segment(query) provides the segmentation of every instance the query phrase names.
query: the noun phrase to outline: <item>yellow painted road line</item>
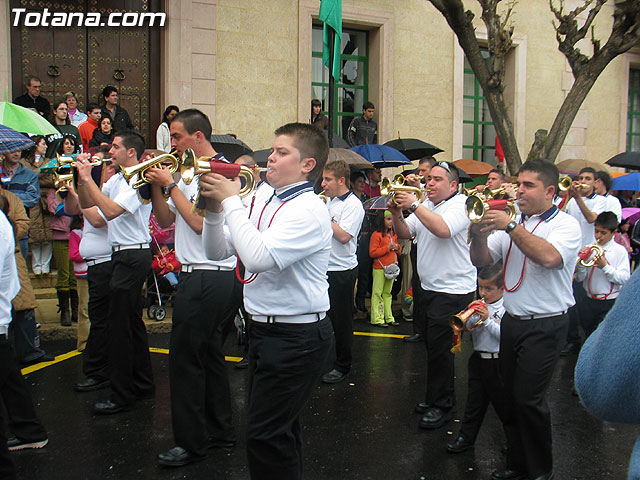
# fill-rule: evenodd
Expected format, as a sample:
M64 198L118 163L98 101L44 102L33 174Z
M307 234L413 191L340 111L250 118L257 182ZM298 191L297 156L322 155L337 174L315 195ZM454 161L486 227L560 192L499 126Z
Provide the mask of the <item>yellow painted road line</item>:
M83 353L77 350L72 350L72 351L56 356L53 361L37 363L24 368L20 371L24 375L31 373L61 362L68 359L82 354ZM389 334L366 332L356 332L358 331L352 333L356 336L395 338L401 339L409 336L402 334ZM157 353L167 355L169 354L169 349L163 348L150 347L149 350L152 353ZM243 357L229 356L225 356L225 360L231 362L240 362Z

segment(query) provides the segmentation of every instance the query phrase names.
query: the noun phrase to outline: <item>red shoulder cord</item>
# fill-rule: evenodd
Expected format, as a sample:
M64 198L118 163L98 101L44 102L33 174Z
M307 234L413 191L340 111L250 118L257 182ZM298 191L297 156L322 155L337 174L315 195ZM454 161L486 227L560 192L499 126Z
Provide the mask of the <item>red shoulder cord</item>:
M588 277L587 288L590 295L592 299L599 300L603 300L608 298L611 294L613 290L613 284L614 283L610 282L610 289L608 293L606 294L601 294L604 296L600 297L597 297L599 296L593 294L591 290L591 281L594 270L597 268L595 265L591 267L590 272ZM609 264L608 260L606 264Z
M510 288L506 286L505 274L511 251L513 243L513 240L510 240L510 243L505 260L502 274L503 280L503 287L505 291L510 292L514 292L519 289L523 281L526 263L526 255L523 260L523 264L519 280L517 282L514 286ZM536 225L530 233L533 234L537 228L544 220L542 218ZM521 225L526 229L523 218Z
M235 271L236 279L244 285L253 282L257 277L259 273L252 273L247 280L242 278L240 274L239 265L240 261L238 256L236 254L237 260ZM270 227L275 217L278 212L287 202L285 200L276 210L273 215L267 227L267 229ZM271 198L264 206L261 212L258 223L257 228L259 231L262 217L267 205L271 202ZM250 219L253 208L255 200L255 194L250 207L249 217Z

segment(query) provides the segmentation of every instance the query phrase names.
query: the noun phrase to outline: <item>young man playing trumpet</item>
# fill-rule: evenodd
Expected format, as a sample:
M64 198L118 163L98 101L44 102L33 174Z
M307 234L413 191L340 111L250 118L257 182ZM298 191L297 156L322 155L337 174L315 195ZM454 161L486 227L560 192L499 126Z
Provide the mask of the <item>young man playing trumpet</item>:
M598 214L606 210L607 204L606 198L595 193L595 170L590 167L582 168L567 192L569 200L565 211L578 221L582 237L581 246L592 245L595 241L593 224ZM560 355L566 355L579 352L581 341L578 325L581 323L578 306L586 299L580 282L573 280L573 293L576 305L569 310L570 322L565 345Z
M455 166L446 162L438 162L431 170L427 178L427 199L421 204L412 193L400 191L395 194L395 203L391 199L387 205L393 216L393 227L399 238L416 238L417 250L417 269L420 282L419 296L414 289L414 298L420 302L419 314L425 318L424 340L427 351L428 374L425 401L417 403L415 411L424 414L418 425L422 428L430 429L442 427L451 417L451 411L455 404L454 375L454 355L450 352L453 342L453 333L450 324L450 317L458 312L472 300L476 287L476 270L470 262L467 232L470 221L465 213L465 196L458 193L458 172ZM402 214L403 208L413 213L405 220Z
M578 307L581 324L587 337L594 331L612 307L622 287L630 277L630 265L626 249L612 239L618 227L618 221L615 213L607 211L599 214L594 223L594 229L596 240L596 245L601 248L602 254L591 252L595 257L591 266L585 266L582 260L577 263L576 281L580 282L585 294L584 300ZM591 246L582 247L580 252L581 256L586 256L590 253Z
M80 206L83 210L97 205L108 224L108 237L112 252L111 268L109 318L109 354L110 378L112 394L108 400L98 402L93 406L96 414L112 414L131 409L137 400L152 397L155 393L146 329L142 319L141 288L150 271L152 257L149 243L151 239L148 228L151 204L143 202L138 192L129 185L121 173L114 175L100 189L91 175L90 154L82 154L77 157L76 165L78 176L77 190ZM114 137L110 153L115 168L134 166L144 151L144 140L140 134L132 131L124 131Z
M172 423L175 442L174 447L158 455L159 465L172 467L185 465L205 458L208 447L234 447L236 440L232 423L231 395L223 350L224 331L229 320L238 308L241 301L241 292L234 298L234 270L237 259L231 255L214 261L206 257L202 243L203 217L192 211L193 203L198 193L199 183L197 178L188 185L181 179L176 183L168 169L152 168L145 175L152 183L153 210L160 226L166 228L175 221L175 249L181 268L174 307L170 345L169 369ZM196 157L213 157L217 154L210 142L212 128L207 116L197 109L186 109L177 114L170 124L171 144L180 156L188 148L193 150Z
M244 297L245 309L252 315L249 344L249 374L247 426L247 450L251 479L298 480L302 478L302 448L300 416L320 377L331 343L332 327L326 313L329 309L328 283L326 278L331 250L332 229L330 216L326 206L313 191L313 183L320 176L328 154L328 143L321 131L312 125L293 123L278 128L268 163L267 180L276 191L269 198L257 197L252 211L248 212L238 195L241 183L236 179L231 181L218 174L205 174L200 179L201 193L207 200L207 214L202 235L208 258L220 259L236 252L246 269Z
M499 358L499 363L505 390L504 428L507 435L508 448L506 469L493 472L491 480L549 480L553 478L552 438L550 414L545 397L568 327L567 309L574 303L571 293L571 281L580 244L580 235L577 221L557 208L552 202L558 182L558 170L551 162L541 160L527 161L520 169L517 199L522 215L518 222L514 221L503 210L488 210L480 222L472 224L470 254L474 265L481 267L502 261L504 265L504 305L506 312L502 319Z
M352 358L351 349L353 341L353 293L358 270L358 263L356 254L357 240L365 213L362 204L349 188L350 167L343 159L326 163L322 176L322 188L329 199L327 205L331 217L332 237L328 273L330 308L328 314L331 320L335 334L336 358L333 369L322 376L323 383L337 383L343 380L350 371Z

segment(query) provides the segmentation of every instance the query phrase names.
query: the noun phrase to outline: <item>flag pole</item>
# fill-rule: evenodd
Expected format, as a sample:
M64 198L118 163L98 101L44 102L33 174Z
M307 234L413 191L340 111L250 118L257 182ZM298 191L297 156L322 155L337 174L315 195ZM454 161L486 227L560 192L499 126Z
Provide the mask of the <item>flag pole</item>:
M331 47L329 50L330 60L329 65L332 65L329 69L329 81L328 104L328 137L329 147L331 148L333 143L334 125L335 103L335 80L333 74L334 57L335 53L333 48L335 39L335 32L332 27L328 29L329 37L329 44Z

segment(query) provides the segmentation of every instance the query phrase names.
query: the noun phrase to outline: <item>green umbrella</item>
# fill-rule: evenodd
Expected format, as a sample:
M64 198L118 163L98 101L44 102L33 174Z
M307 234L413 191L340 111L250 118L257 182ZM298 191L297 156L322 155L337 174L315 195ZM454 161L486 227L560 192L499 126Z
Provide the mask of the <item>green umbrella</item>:
M0 104L0 123L17 131L30 134L46 135L59 133L55 127L39 114L31 110L3 100Z

